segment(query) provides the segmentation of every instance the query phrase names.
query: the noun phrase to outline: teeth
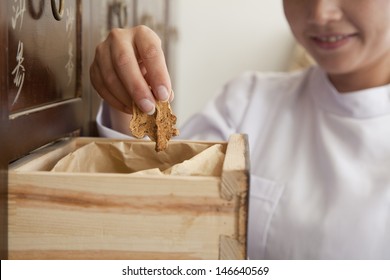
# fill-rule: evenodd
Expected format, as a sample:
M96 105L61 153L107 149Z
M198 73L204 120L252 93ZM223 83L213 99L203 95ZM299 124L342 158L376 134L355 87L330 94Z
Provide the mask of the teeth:
M317 38L321 41L324 42L326 42L333 43L341 40L346 37L342 36L344 35L340 35L336 36L322 37Z

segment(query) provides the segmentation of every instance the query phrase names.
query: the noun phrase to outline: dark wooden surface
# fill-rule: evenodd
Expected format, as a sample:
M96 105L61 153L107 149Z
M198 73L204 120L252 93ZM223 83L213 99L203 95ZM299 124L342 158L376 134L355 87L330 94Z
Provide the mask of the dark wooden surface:
M62 20L54 19L50 1L16 0L18 1L7 1L8 19L8 83L7 96L9 123L9 136L13 145L9 147L9 161L19 158L37 148L74 131L82 127L81 68L81 14L80 1L74 0L65 0Z
M8 115L7 92L7 52L6 52L8 40L7 39L7 12L6 5L7 1L1 1L0 4L0 259L7 259L8 257L8 204L7 196L8 192L7 183L8 158L7 151L7 139L6 139L8 124Z
M23 9L22 0L18 1L8 1L8 17L10 18L8 30L9 34L8 42L9 52L8 56L9 74L8 101L10 113L14 113L56 102L73 98L80 94L80 75L77 75L80 70L80 55L77 51L81 51L79 38L77 38L77 27L80 23L79 11L76 0L64 0L64 10L62 19L59 21L54 18L50 1L36 0L25 0L25 12L18 17L17 9Z

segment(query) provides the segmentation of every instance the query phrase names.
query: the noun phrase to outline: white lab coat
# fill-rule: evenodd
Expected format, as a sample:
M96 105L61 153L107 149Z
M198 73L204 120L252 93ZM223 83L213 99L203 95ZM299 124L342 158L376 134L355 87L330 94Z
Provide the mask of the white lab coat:
M251 162L251 175L248 235L248 256L252 259L390 259L390 85L346 94L339 94L328 80L324 72L316 66L301 72L265 74L255 73L246 73L228 83L219 95L211 101L203 111L193 117L181 130L181 137L191 139L226 139L233 133L248 133ZM98 125L102 136L126 137L107 128L107 109L103 105L98 116Z

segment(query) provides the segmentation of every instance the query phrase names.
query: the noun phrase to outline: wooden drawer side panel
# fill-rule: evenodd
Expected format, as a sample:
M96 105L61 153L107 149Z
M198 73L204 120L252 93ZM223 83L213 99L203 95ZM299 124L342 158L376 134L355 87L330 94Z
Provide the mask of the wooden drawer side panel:
M235 203L219 198L219 182L204 180L199 193L189 191L175 192L178 186L156 185L161 189L154 194L146 186L143 194L141 190L144 186L158 184L154 182L145 183L139 180L137 185L130 181L120 183L116 180L110 180L111 185L86 178L80 179L79 184L53 176L13 174L18 178L11 177L9 200L9 246L10 258L38 258L42 259L59 258L116 258L140 258L163 259L171 258L190 259L219 259L220 238L221 234L235 235ZM188 183L182 188L195 190L198 184ZM97 183L91 186L84 184L91 181ZM39 182L47 181L45 187ZM57 183L49 181L57 179Z

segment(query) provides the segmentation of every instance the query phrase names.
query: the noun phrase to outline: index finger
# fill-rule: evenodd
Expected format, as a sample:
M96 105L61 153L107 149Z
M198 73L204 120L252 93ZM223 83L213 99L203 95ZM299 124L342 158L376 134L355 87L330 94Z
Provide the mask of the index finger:
M138 58L136 54L132 43L134 39L134 36L131 29L130 30L118 29L113 29L110 33L110 50L113 67L123 86L127 92L142 111L149 114L153 114L155 109L155 100L151 91L143 75L138 62Z
M161 39L152 30L145 26L139 26L136 30L133 41L137 55L146 71L145 77L147 82L151 87L156 98L163 101L169 101L171 90L171 82L164 54L161 43Z

